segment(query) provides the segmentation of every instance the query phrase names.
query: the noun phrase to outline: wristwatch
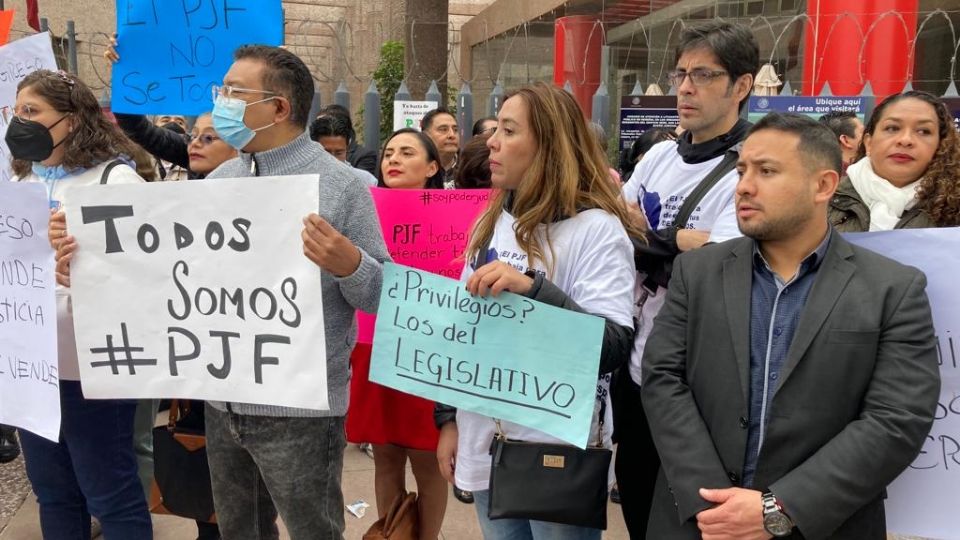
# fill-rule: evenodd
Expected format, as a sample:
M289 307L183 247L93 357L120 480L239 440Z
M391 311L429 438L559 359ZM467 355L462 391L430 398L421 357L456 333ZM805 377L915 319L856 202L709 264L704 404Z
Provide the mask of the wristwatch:
M761 499L763 507L763 525L766 532L776 537L785 537L791 534L794 524L790 518L785 514L782 507L774 494L770 492L762 493Z

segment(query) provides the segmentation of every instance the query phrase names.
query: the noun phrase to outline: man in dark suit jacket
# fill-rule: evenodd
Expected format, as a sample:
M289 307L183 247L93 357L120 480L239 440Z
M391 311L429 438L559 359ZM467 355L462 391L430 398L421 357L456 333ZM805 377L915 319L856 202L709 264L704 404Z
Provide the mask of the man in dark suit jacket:
M764 539L773 537L883 540L885 536L884 496L886 486L912 462L930 428L939 395L939 373L934 333L923 273L851 244L830 229L826 209L836 188L841 161L840 149L830 130L803 116L772 114L755 124L744 144L737 167L741 176L736 192L738 226L746 237L692 251L677 258L664 307L656 320L643 357L641 396L662 463L648 529L648 539Z

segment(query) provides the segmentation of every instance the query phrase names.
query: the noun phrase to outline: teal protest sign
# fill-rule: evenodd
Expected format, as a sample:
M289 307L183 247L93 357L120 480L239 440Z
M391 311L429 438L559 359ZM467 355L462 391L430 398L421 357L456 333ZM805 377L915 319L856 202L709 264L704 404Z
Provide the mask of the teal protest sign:
M583 448L587 445L594 404L604 321L600 318L550 306L505 292L496 298L472 297L460 282L404 266L387 263L384 268L384 279L373 343L370 380L398 390L539 430Z
M212 110L211 86L220 84L233 59L233 51L242 44L281 45L283 37L283 17L280 0L117 0L117 25L119 62L113 66L111 107L114 112L145 114L171 114L198 115Z

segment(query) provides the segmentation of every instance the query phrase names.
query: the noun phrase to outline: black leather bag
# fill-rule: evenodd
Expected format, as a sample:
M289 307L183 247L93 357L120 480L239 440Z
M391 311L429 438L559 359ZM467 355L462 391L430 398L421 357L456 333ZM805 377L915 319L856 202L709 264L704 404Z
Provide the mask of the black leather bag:
M215 523L216 519L213 501L211 482L205 444L205 437L203 433L178 427L177 423L182 401L173 400L170 409L170 419L168 425L155 427L153 431L154 459L154 477L149 504L151 512L161 514L171 514L204 522Z
M494 437L491 447L492 459L488 516L490 519L511 518L544 521L600 529L607 529L607 505L609 469L613 454L611 450L600 447L577 448L569 445L512 441L505 438L498 426L498 434Z

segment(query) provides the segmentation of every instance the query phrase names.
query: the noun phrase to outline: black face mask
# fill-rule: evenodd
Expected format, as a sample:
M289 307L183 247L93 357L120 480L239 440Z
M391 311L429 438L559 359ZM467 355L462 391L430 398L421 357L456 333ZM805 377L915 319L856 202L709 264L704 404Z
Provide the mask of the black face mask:
M15 159L34 162L41 162L49 158L55 148L64 142L66 138L55 144L49 131L66 118L66 114L48 128L41 123L30 120L22 120L15 117L10 124L5 137L5 141L12 155Z

